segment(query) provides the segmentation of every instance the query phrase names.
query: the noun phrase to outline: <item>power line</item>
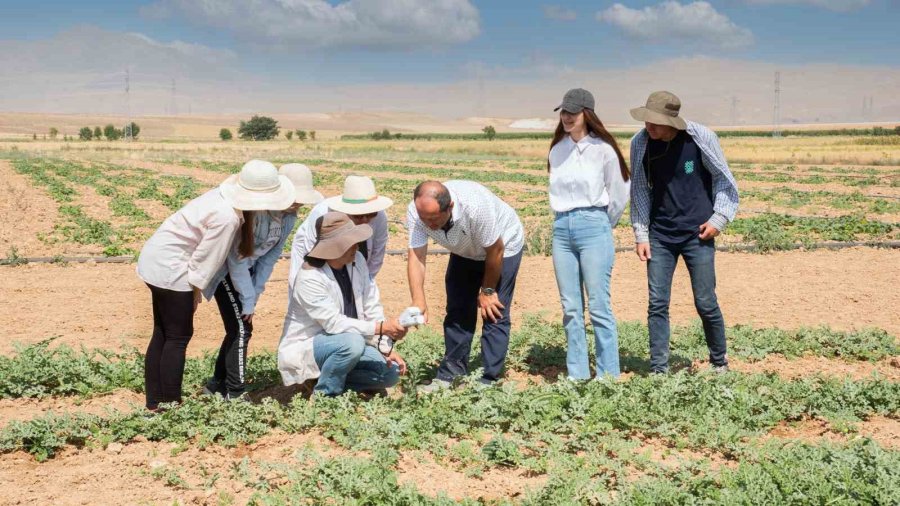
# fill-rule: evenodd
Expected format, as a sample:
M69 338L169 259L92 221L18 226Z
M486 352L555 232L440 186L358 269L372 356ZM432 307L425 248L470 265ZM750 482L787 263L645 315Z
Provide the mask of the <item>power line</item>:
M780 124L780 102L781 82L780 71L775 71L775 94L774 109L773 128L772 137L781 137Z
M732 127L737 125L737 110L738 100L736 96L732 96L731 103L731 123Z
M126 137L128 141L133 141L132 122L131 116L130 99L130 68L126 68L125 83L126 107L127 124L125 129L126 131Z

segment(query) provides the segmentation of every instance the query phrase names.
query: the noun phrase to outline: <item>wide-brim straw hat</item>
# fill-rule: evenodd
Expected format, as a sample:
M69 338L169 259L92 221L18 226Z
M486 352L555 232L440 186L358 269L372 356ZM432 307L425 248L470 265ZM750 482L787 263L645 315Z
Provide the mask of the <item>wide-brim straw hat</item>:
M369 239L374 232L368 224L355 225L346 213L332 211L323 215L321 225L318 231L317 242L306 256L323 260L329 260L340 258L354 245Z
M313 205L320 202L325 198L322 194L314 189L312 172L306 165L297 163L291 163L280 166L279 174L290 179L294 186L295 190L295 203Z
M374 184L371 178L363 176L351 176L346 177L342 195L326 199L327 205L329 209L352 215L363 215L382 211L393 205L392 199L377 194Z
M687 125L684 119L679 116L681 105L680 99L672 93L665 91L659 91L651 94L648 98L645 106L636 108L630 110L631 116L638 121L647 122L659 125L665 125L673 127L679 130L686 130Z
M249 160L242 168L240 172L229 177L220 185L221 193L233 208L246 211L283 210L289 208L295 202L295 191L293 183L286 176L280 176L274 165L269 162L260 160Z

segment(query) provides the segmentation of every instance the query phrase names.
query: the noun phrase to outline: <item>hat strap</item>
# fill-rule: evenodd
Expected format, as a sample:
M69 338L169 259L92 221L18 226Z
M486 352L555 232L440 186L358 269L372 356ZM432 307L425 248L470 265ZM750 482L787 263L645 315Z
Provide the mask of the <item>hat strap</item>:
M346 197L342 196L342 200L344 203L353 204L362 204L376 200L378 197L378 195L376 195L372 197L367 199L350 199Z
M243 188L249 191L256 192L261 192L269 193L277 191L281 187L281 183L280 181L276 184L272 186L264 188L253 188L246 186L238 177L238 184Z

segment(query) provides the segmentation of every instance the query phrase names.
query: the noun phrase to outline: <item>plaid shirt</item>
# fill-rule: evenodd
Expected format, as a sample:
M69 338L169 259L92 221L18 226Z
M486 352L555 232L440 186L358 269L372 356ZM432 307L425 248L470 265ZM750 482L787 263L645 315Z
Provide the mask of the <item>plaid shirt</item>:
M738 209L739 199L737 184L727 164L716 134L707 127L687 120L687 132L700 148L703 164L711 174L714 198L714 212L708 221L712 226L721 231L734 219ZM645 128L632 137L630 155L632 171L631 198L630 214L636 242L641 243L649 242L649 227L652 202L652 192L648 184L643 162L648 143L648 135Z

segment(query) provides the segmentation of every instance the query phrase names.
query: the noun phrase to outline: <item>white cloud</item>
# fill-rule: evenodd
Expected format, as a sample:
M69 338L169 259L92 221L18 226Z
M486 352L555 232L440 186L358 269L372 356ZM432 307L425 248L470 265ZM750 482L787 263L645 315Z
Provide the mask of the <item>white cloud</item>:
M189 43L178 40L167 43L160 42L145 35L138 33L131 32L123 35L133 37L154 47L171 50L176 52L185 57L194 58L211 63L220 63L230 61L236 59L237 55L232 51L227 49L215 49L201 44Z
M561 21L573 21L577 19L577 15L576 11L557 5L544 5L542 7L545 18Z
M744 0L746 3L762 5L787 4L803 4L826 9L838 12L846 12L862 8L867 6L872 2L869 0Z
M480 31L480 18L478 10L467 0L348 0L334 5L324 0L161 0L140 10L147 18L162 19L179 15L194 23L211 26L229 31L238 39L261 45L294 50L310 48L347 47L374 49L416 49L423 46L442 46L466 42L476 37Z
M754 38L752 32L735 24L726 16L716 11L712 5L704 1L698 1L683 5L676 1L666 1L654 6L649 6L642 9L632 9L617 3L596 15L598 20L617 27L634 39L656 43L670 43L675 40L698 45L702 43L714 43L726 48L736 48L752 45Z
M280 120L294 113L321 112L355 114L354 118L367 118L372 111L400 111L455 118L477 115L499 118L554 118L553 110L566 90L580 86L593 91L603 122L636 126L627 109L644 103L649 92L666 88L681 97L685 116L714 126L730 122L732 96L739 100L738 116L743 124L766 124L772 120L773 72L781 71L781 98L783 122L824 122L859 121L861 97L874 96L876 121L896 121L900 116L900 67L840 64L780 65L758 61L699 57L654 61L618 68L587 64L571 68L553 66L552 54L537 53L503 68L474 63L457 73L457 78L444 82L411 79L326 85L294 81L288 76L242 71L238 60L225 51L182 42L159 41L140 35L81 27L45 40L0 40L0 111L16 111L123 115L127 110L136 115L157 115L167 113L171 100L171 78L177 79L177 112L209 115L267 113ZM124 68L131 69L130 103L124 101ZM398 123L385 125L392 131L404 128L405 115L396 115ZM363 128L349 119L338 128Z

